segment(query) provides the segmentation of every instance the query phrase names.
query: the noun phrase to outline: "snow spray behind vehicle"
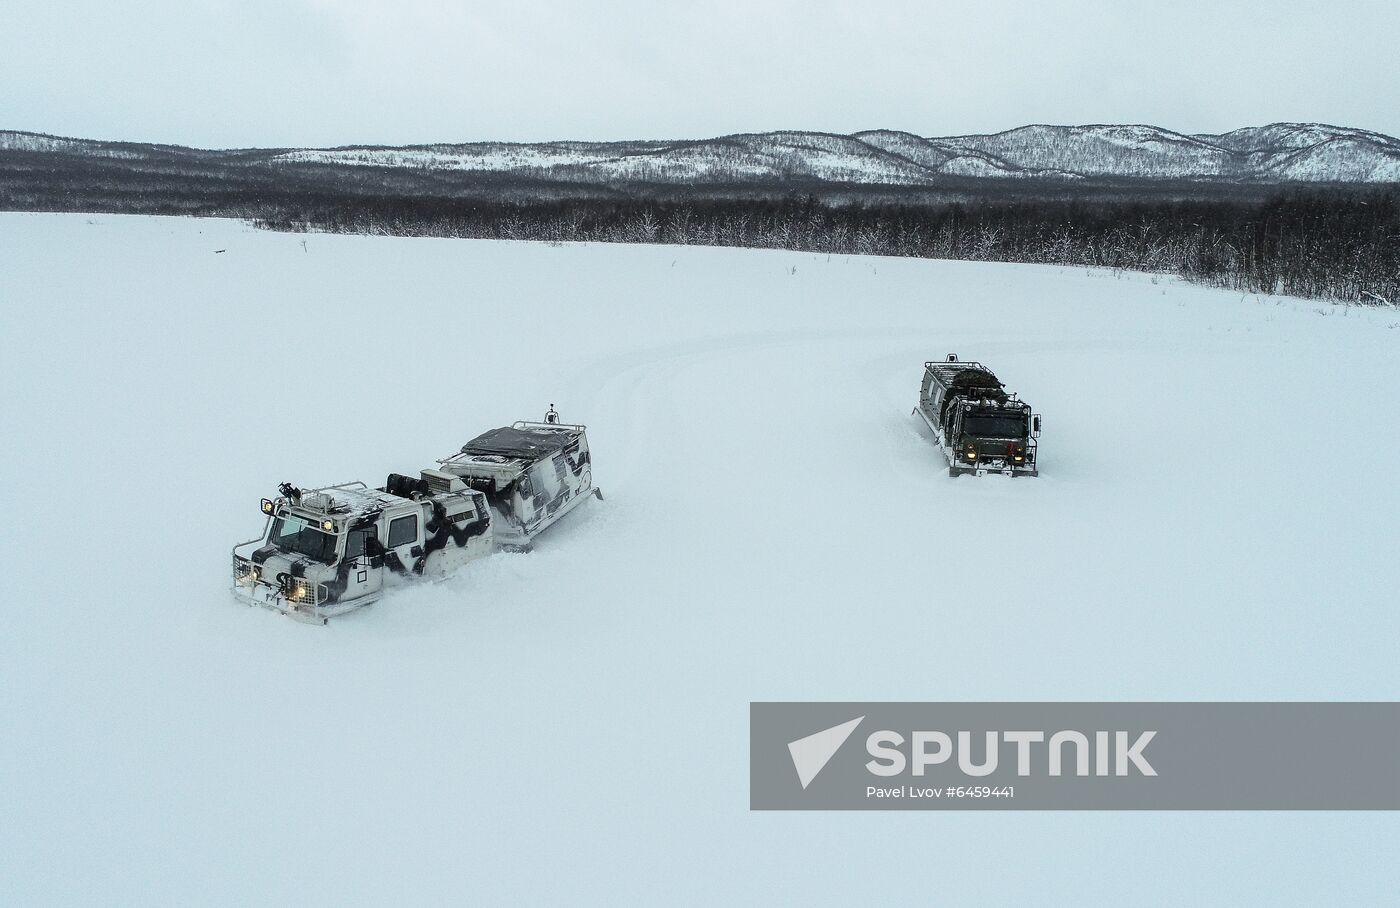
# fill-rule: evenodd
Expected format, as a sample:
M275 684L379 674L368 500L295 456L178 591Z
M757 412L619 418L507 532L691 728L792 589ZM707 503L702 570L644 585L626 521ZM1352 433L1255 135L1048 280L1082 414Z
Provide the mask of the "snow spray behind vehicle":
M469 562L500 549L528 552L536 536L592 494L601 499L601 492L593 486L585 426L561 423L552 406L543 422L521 422L481 434L455 454L438 462L441 469L423 469L417 478L392 472L378 489L357 481L303 492L289 483L280 484L278 497L260 502L268 521L262 536L233 547L233 592L244 603L264 606L306 621L324 624L332 617L375 602L385 589L404 579L444 577Z
M929 425L949 464L949 474L955 476L965 473L977 475L993 472L1017 476L1038 474L1037 452L1042 416L1033 412L1030 405L1008 392L990 369L977 362L961 362L951 353L944 362L926 361L919 402L914 411Z

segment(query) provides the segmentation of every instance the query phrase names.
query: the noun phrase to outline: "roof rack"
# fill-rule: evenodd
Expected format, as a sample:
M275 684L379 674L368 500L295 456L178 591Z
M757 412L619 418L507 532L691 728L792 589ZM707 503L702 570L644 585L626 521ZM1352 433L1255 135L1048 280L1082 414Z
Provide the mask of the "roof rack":
M1004 387L993 371L978 362L963 362L925 361L926 372L930 372L939 379L942 384L949 386L953 384L956 377L961 374L967 372L979 373L988 377L999 387Z
M554 431L559 430L574 432L586 431L586 426L581 424L569 424L557 422L548 422L526 421L522 420L512 423L512 429L534 429Z

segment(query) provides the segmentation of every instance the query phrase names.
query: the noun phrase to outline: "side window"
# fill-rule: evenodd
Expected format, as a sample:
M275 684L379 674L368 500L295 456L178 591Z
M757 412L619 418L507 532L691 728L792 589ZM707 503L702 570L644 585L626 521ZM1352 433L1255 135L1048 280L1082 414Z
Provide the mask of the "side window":
M366 545L367 539L375 534L375 529L372 527L353 530L347 535L345 559L354 559L366 555Z
M413 542L417 539L418 531L418 519L416 515L407 515L392 520L390 525L388 546L392 548Z

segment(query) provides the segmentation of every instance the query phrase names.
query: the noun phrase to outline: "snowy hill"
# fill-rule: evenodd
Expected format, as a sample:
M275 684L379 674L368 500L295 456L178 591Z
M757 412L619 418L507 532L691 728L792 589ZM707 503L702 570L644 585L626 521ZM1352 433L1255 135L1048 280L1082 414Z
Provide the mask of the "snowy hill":
M369 167L410 172L454 172L590 184L641 183L671 185L746 184L773 186L796 180L879 186L936 186L950 178L1069 180L1087 179L1253 183L1310 182L1400 182L1400 141L1374 132L1315 124L1280 123L1214 135L1190 136L1151 126L1026 126L996 134L925 138L906 132L876 130L847 136L799 131L742 134L692 141L500 143L492 142L394 147L361 146L330 149L253 149L227 152L63 139L24 133L0 133L0 164L6 151L162 161L173 160L240 168Z
M1059 170L1083 176L1109 176L1158 179L1173 178L1243 176L1232 171L1233 157L1231 152L1205 142L1153 127L1135 126L1028 126L992 135L978 135L929 140L944 148L978 152L993 156L1020 171Z
M592 181L685 182L741 182L806 177L829 181L915 184L927 180L931 172L916 163L883 153L857 138L814 133L783 132L732 136L706 141L675 143L552 143L536 145L489 143L409 149L382 149L360 148L292 151L273 157L273 162L334 164L490 171Z
M748 703L752 700L1107 700L1390 699L1400 690L1396 464L1397 316L1079 269L687 247L560 245L271 233L216 219L0 214L0 364L9 563L0 615L0 904L821 904L869 901L1038 903L1098 898L1128 902L1386 903L1397 889L1395 814L1237 813L761 814L748 812ZM540 415L549 403L589 427L595 478L605 492L546 533L534 553L498 555L318 629L236 604L228 592L231 548L263 527L258 501L280 482L327 483L421 469L485 428ZM1046 416L1038 480L953 479L912 410L924 360L953 352L984 361ZM826 166L844 167L850 145L830 142Z
M796 132L750 134L679 145L590 146L586 144L516 146L491 144L447 146L450 152L358 149L290 152L275 160L487 169L539 168L560 175L601 179L732 180L805 176L831 181L917 185L944 176L1071 178L1210 179L1237 181L1310 181L1385 182L1400 179L1400 142L1375 133L1310 124L1278 124L1213 136L1189 136L1150 126L1028 126L997 134L928 138L883 129L846 136Z
M1400 179L1400 142L1376 133L1311 124L1275 124L1213 136L1189 136L1150 126L1027 126L997 134L930 138L889 130L862 132L848 137L816 133L788 132L737 135L701 142L675 144L641 143L626 146L565 143L534 145L479 144L411 149L372 149L302 150L276 156L275 161L527 172L574 179L654 181L749 181L797 176L837 182L913 185L935 182L942 176L1065 179L1089 177L1170 180L1387 182Z

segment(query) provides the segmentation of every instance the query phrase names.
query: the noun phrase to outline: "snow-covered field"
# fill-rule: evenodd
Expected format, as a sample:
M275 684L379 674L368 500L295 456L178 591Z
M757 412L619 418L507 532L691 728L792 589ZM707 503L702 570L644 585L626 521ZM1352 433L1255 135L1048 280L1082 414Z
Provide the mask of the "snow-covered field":
M269 234L230 221L0 214L0 361L6 568L0 613L0 904L929 903L1162 902L1383 903L1400 888L1400 816L1350 813L752 813L747 808L749 700L1397 699L1400 314L1225 293L1147 277L1067 269L698 248L551 245ZM540 415L552 401L566 419L587 422L603 502L589 501L525 555L499 555L319 629L237 605L227 592L230 547L263 527L257 501L283 480L309 485L417 471L486 428ZM923 360L953 351L984 361L1045 415L1040 479L952 478L912 410Z

